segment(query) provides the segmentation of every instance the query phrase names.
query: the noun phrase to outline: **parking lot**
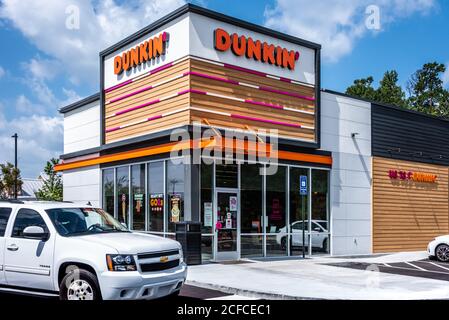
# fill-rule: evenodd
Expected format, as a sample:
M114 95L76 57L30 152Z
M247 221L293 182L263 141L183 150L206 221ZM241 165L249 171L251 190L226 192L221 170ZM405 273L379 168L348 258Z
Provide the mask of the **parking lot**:
M386 263L377 263L355 262L348 262L325 264L326 265L362 270L378 271L380 272L399 275L411 276L445 281L449 281L449 263L444 263L427 259L408 262Z

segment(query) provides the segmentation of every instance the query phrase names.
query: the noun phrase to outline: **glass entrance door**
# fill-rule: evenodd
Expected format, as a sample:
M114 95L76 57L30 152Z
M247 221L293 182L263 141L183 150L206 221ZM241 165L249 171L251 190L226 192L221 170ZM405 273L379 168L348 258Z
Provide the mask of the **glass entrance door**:
M238 227L239 229L239 213L240 207L238 194L237 190L218 190L216 191L215 233L216 231L215 252L216 252L215 259L219 261L222 260L235 260L239 258L238 250L239 246Z

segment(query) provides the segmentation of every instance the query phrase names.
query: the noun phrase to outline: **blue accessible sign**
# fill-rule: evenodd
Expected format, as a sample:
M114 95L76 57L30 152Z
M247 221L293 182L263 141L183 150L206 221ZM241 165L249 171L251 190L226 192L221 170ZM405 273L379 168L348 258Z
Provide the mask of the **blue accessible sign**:
M308 191L307 184L307 176L300 176L300 195L307 195Z

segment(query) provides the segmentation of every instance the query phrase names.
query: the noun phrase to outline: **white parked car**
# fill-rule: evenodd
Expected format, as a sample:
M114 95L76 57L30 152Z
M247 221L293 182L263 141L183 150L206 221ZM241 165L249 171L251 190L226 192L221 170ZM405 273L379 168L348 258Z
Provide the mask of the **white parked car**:
M186 278L187 267L183 260L183 252L180 244L173 240L151 235L131 232L102 209L65 203L51 202L40 202L0 201L0 291L21 292L43 295L57 295L64 300L82 300L151 299L178 294Z
M308 221L309 220L305 220L304 222L305 230L305 246L309 246L309 239L311 237L312 247L327 251L328 247L328 239L329 235L327 227L327 221L323 220L312 220L311 231L309 238ZM296 221L291 224L291 231L292 235L291 240L291 246L296 247L302 247L303 243L303 221ZM282 249L285 249L287 245L287 229L288 228L284 227L278 230L278 234L276 237L277 244L281 245Z
M437 237L428 244L428 246L427 250L430 258L435 258L440 261L443 262L449 262L449 235L443 235L445 236L441 236Z

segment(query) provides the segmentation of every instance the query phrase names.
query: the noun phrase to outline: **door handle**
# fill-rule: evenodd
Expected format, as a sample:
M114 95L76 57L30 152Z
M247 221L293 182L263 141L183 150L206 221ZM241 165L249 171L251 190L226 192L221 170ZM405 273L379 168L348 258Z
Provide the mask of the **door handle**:
M18 251L19 247L17 245L13 244L9 246L8 245L7 250L12 251Z

